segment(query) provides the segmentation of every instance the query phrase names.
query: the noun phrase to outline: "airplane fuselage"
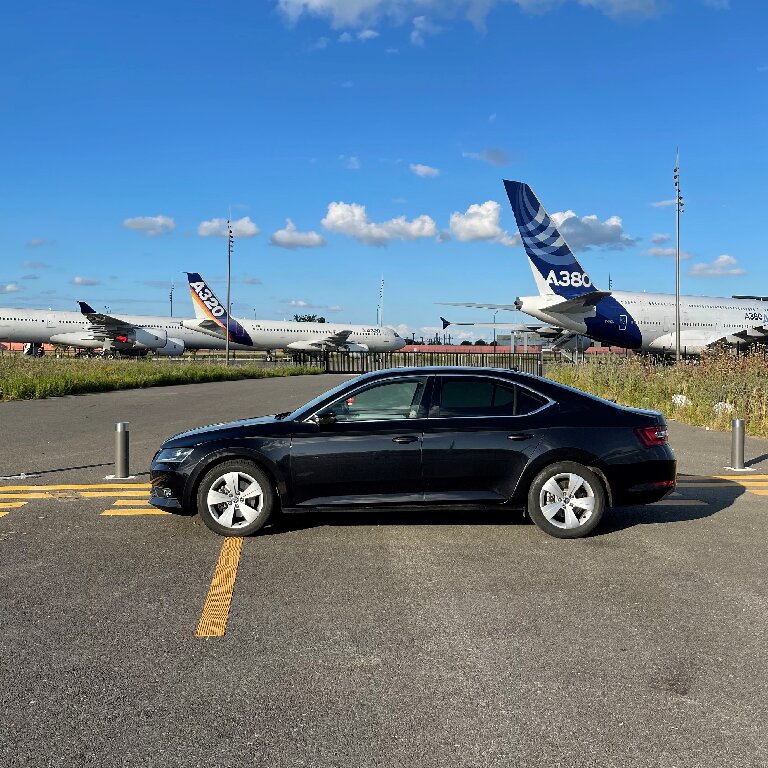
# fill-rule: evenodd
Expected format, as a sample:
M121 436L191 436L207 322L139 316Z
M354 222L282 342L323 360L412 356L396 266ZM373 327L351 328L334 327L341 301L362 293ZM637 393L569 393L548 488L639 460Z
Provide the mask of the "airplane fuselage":
M676 312L674 295L614 291L611 296L602 298L593 306L585 307L578 312L547 312L550 296L519 297L518 304L521 310L545 322L554 324L611 345L647 352L668 352L676 350ZM698 354L709 344L719 338L733 344L751 341L752 332L745 333L744 329L754 326L768 325L768 303L759 300L693 296L680 296L680 326L681 348L685 353ZM762 334L755 332L753 338L760 338Z

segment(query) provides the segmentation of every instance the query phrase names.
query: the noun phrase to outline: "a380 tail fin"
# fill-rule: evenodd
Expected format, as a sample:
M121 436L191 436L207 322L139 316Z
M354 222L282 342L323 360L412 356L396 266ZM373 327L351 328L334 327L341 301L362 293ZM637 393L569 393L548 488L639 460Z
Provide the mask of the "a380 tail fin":
M531 188L526 183L504 180L504 185L515 217L525 250L529 259L537 286L541 295L558 295L568 299L575 298L596 290L589 278Z
M241 324L234 319L230 317L225 306L218 298L199 273L187 272L189 287L196 318L201 321L205 321L209 324L216 324L221 330L221 335L228 333L231 341L252 347L252 340ZM216 326L210 325L211 329Z

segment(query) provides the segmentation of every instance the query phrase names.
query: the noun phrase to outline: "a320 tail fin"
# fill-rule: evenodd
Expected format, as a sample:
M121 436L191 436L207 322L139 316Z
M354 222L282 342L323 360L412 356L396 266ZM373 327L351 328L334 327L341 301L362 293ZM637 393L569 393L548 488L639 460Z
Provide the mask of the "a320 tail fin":
M569 299L578 297L596 290L587 274L577 260L569 247L531 188L526 183L504 180L505 188L516 220L523 244L529 259L537 286L541 295L558 295Z
M241 324L229 316L225 306L218 298L199 273L187 272L189 287L196 318L201 321L216 324L221 330L221 335L228 333L231 341L252 347L252 340Z

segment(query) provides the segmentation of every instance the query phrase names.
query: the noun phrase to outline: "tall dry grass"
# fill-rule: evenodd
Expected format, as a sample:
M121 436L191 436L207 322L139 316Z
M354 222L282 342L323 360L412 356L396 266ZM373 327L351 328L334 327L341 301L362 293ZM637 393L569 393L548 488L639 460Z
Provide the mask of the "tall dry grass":
M596 359L579 365L561 364L549 366L546 375L551 379L626 405L660 410L668 417L687 423L727 431L733 418L745 418L748 434L768 437L768 359L762 353L736 357L727 352L719 351L703 355L700 360L668 365L655 364L640 357ZM676 395L684 395L683 405L679 397L672 399Z
M0 401L35 399L58 396L168 385L321 373L322 369L301 366L262 368L251 365L240 365L227 367L222 364L195 362L176 362L129 359L125 360L30 358L11 356L0 358Z

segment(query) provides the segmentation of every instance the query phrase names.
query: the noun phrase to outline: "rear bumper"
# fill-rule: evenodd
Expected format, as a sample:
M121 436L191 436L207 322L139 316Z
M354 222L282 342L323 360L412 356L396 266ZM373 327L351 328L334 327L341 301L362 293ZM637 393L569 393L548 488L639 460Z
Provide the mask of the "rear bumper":
M611 488L612 506L623 506L647 504L659 501L675 490L676 484L676 460L671 458L641 462L637 464L611 467L610 471L606 473L608 482Z

